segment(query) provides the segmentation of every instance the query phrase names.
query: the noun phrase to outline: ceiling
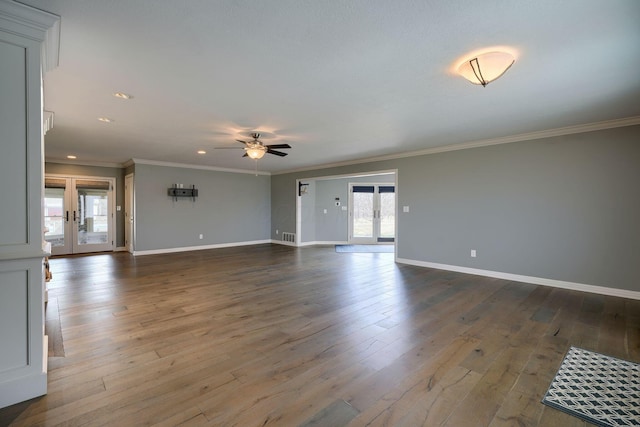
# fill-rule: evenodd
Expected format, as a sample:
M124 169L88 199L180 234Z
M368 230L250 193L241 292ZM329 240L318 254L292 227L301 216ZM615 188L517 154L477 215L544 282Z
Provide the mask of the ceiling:
M251 170L255 161L242 157L243 151L213 147L243 147L235 139L246 139L253 130L262 133L264 144L291 144L288 157L265 156L257 165L261 171L277 172L397 154L604 121L640 116L640 0L547 0L525 1L326 0L222 1L196 0L19 0L24 3L61 16L60 65L45 76L45 109L55 113L54 127L45 137L45 155L50 162L76 154L78 163L114 165L136 159ZM517 52L516 62L505 75L486 87L473 85L450 71L464 53L490 46L508 46ZM134 95L130 101L112 96L116 91ZM98 122L98 117L112 118L113 123Z

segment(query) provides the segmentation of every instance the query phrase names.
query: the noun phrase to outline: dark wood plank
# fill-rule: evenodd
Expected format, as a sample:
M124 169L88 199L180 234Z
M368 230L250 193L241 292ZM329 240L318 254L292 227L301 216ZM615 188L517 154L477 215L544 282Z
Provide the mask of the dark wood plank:
M568 348L573 345L632 360L640 360L640 302L394 263L392 254L336 254L332 247L295 248L278 245L255 246L137 257L121 253L51 258L54 279L50 282L46 329L50 336L49 395L0 410L0 426L80 425L291 426L308 425L391 426L476 425L507 426L586 425L581 421L539 403Z

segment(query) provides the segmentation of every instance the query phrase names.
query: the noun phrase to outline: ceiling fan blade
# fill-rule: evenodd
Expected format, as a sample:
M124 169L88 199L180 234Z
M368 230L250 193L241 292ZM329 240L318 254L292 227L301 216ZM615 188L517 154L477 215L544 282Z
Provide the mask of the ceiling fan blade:
M269 145L265 145L267 146L265 147L278 149L289 148L293 148L288 144L273 144Z
M236 141L242 143L246 145L248 143L245 141L236 139Z
M228 147L212 147L215 149L245 149L242 147L230 147L226 146Z
M267 148L267 153L268 153L283 157L288 155L288 153L281 152L273 150L269 148L268 150Z
M248 155L245 151L245 154L241 157L248 157Z

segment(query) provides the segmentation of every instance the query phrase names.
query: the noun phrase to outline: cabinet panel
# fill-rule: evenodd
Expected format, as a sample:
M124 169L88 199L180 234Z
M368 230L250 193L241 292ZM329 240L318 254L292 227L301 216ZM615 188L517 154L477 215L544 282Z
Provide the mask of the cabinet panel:
M0 272L0 342L2 342L3 350L0 354L0 374L9 370L24 367L29 364L28 351L28 337L25 333L28 329L28 270L14 271Z
M27 99L26 76L26 48L0 40L0 76L4 76L0 81L0 130L0 144L2 151L0 158L0 182L6 183L0 187L0 216L3 220L0 226L0 246L28 245L28 202L27 175L28 154L27 145L27 115L26 103Z

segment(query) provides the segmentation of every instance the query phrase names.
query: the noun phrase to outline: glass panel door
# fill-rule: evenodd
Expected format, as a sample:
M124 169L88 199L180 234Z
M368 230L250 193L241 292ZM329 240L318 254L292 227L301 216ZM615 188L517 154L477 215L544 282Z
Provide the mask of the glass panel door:
M75 236L73 246L73 253L79 253L112 250L113 246L111 237L110 222L109 196L110 192L110 184L108 181L75 179L75 199L74 224Z
M374 184L364 185L350 184L350 214L351 218L350 225L349 242L356 244L371 244L387 242L394 242L395 236L395 189L393 185L382 185Z
M85 179L68 177L46 176L45 181L44 210L44 220L45 226L48 230L45 234L45 240L52 243L52 255L58 255L92 252L109 251L114 249L113 192L113 179Z
M353 191L352 214L353 221L352 234L352 239L356 240L371 241L374 237L374 192L357 192Z
M395 237L395 192L381 192L379 195L379 227L378 242L393 242Z
M45 185L56 185L49 183L45 183L44 212L45 240L51 243L52 249L52 254L56 255L61 254L66 254L71 252L71 241L68 237L70 234L69 207L65 195L66 190L64 185L55 187L48 187Z

